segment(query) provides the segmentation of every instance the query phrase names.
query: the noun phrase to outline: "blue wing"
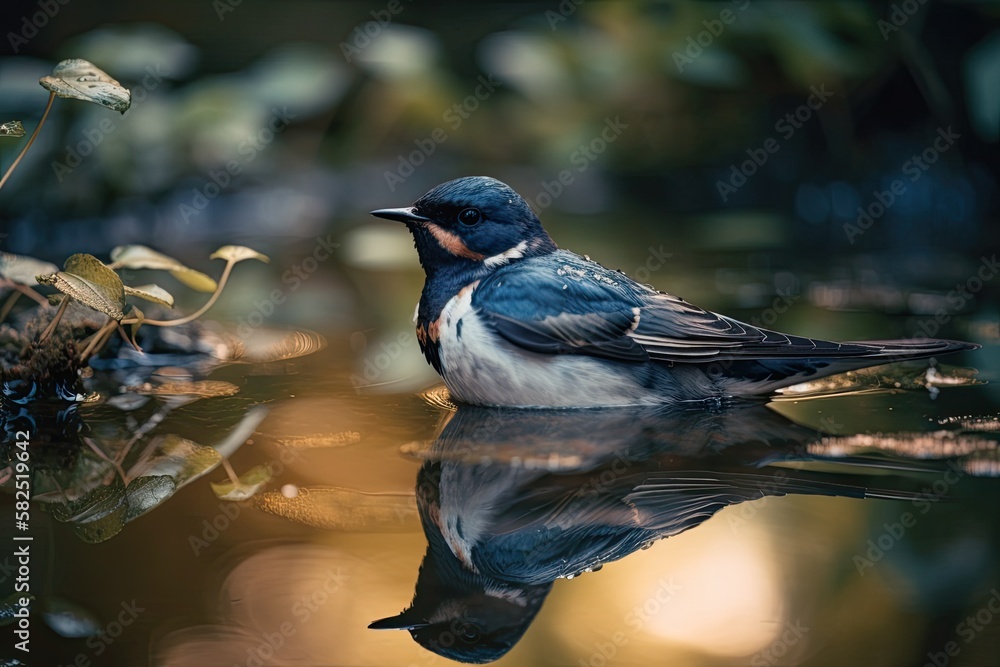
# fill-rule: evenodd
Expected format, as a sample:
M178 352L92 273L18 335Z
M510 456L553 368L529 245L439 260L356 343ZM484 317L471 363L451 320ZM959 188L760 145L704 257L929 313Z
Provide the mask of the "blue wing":
M771 342L765 332L731 319L704 310L671 295L656 292L631 280L626 276L561 249L549 255L529 259L500 269L482 281L473 295L472 304L503 338L516 345L535 352L551 354L585 354L623 361L641 362L650 360L703 361L718 358L723 351L737 352L754 343ZM790 337L781 336L780 341L787 346Z
M562 249L553 253L516 262L484 278L472 296L472 304L504 339L525 349L544 354L583 354L630 362L659 361L698 363L722 360L791 360L793 368L784 369L768 366L766 373L792 374L807 360L865 359L864 363L854 362L851 367L926 357L975 346L965 343L937 340L907 340L840 343L786 334L759 328L697 307L677 297L652 290L617 272Z
M624 277L566 251L558 252L498 270L482 281L473 294L472 304L504 339L527 350L545 354L584 354L622 361L647 362L649 357L639 343L625 335L638 322L641 302L612 281L611 276Z

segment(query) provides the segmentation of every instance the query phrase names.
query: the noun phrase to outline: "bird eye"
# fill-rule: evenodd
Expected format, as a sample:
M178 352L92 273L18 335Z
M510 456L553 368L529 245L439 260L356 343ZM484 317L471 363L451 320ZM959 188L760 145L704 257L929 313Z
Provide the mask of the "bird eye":
M461 211L458 216L459 222L467 226L472 226L480 222L482 217L481 212L475 208L468 208Z

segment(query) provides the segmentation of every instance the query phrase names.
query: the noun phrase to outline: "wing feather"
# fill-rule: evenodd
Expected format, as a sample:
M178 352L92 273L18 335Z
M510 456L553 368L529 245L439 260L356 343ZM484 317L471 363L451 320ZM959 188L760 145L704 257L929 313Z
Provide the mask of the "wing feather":
M596 263L561 249L549 255L529 258L498 269L480 283L471 303L503 338L517 346L543 354L581 354L628 362L660 361L686 363L704 363L721 360L803 360L872 359L863 365L923 357L976 347L972 344L938 340L896 340L840 343L771 331L705 310L672 295L654 291Z

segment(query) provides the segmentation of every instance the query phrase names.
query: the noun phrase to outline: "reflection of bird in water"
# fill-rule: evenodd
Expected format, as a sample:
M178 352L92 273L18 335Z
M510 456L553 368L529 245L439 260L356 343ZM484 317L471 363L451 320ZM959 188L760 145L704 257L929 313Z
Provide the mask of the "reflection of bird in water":
M810 472L766 465L780 461L808 459L804 447L816 434L759 405L714 412L635 408L588 411L524 411L462 407L451 418L431 448L417 478L417 503L428 544L411 606L398 615L371 623L374 629L407 629L418 643L439 654L465 662L482 663L499 659L519 640L539 610L556 579L600 568L604 563L620 559L654 541L697 526L726 506L771 495L800 494L908 499L914 495L903 491L866 489L860 476ZM874 461L837 459L855 464L860 472ZM912 470L928 470L908 463L884 464ZM893 478L879 477L882 486Z

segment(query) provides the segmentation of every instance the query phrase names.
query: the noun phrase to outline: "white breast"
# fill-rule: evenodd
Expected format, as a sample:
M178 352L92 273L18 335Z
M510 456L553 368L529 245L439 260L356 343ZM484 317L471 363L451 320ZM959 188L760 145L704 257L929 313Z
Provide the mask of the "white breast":
M659 403L663 400L641 385L624 368L620 371L592 357L581 355L550 355L534 353L515 346L498 335L483 321L470 303L475 287L467 287L446 304L439 320L439 340L442 375L453 397L471 404L522 407L586 407Z

